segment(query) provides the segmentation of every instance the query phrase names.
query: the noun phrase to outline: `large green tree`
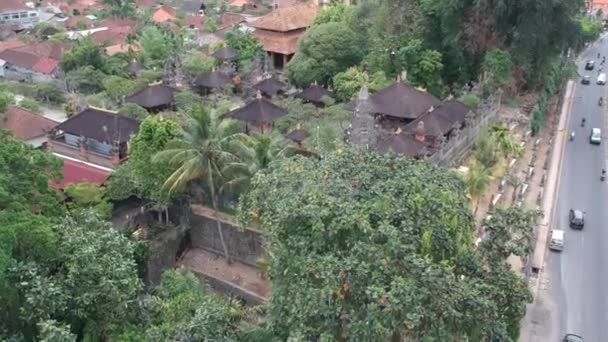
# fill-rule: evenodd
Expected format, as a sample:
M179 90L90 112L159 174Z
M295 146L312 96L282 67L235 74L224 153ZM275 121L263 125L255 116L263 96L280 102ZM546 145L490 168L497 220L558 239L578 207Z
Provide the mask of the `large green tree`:
M363 54L357 35L353 30L339 22L331 22L311 27L300 40L298 51L288 65L288 76L291 82L300 87L306 87L315 82L321 84L325 84L329 83L334 75L360 62Z
M152 292L154 300L150 304L148 310L150 321L140 333L141 341L212 341L235 340L238 332L237 325L241 310L228 300L212 294L206 284L202 284L198 278L191 273L183 271L168 271L163 274L160 286Z
M269 171L255 178L252 191L243 198L240 213L243 222L257 221L263 227L269 248L270 276L273 282L273 295L269 304L269 315L276 332L284 339L289 337L304 340L399 340L405 337L420 340L464 340L474 336L489 340L508 340L514 317L522 318L522 310L508 320L500 315L501 300L496 299L495 290L505 294L517 289L519 295L506 299L513 300L511 307L521 308L529 298L525 283L507 269L486 268L487 262L473 246L472 239L474 220L468 208L464 184L457 175L424 162L380 156L370 153L347 150L339 150L320 159L290 158L271 166Z
M60 237L57 246L57 255L54 261L55 268L31 263L18 263L12 267L12 280L17 285L22 306L20 314L20 318L25 325L33 326L42 321L53 319L69 324L74 333L92 338L106 335L129 318L141 289L141 283L138 278L133 255L133 244L109 224L99 219L94 213L75 219L66 219L57 228Z
M63 54L61 61L61 67L64 72L68 72L86 66L101 70L104 68L104 60L101 49L97 46L96 46L92 40L88 38L84 38L77 41L68 51Z

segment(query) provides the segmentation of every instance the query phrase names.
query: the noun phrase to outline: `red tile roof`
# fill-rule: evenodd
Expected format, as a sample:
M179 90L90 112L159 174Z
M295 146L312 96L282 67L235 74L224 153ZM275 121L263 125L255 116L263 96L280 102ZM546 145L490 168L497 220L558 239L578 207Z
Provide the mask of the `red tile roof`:
M252 23L251 26L258 29L282 32L286 32L306 28L312 25L318 9L314 4L298 4L296 5L290 6L277 9L261 17Z
M51 58L38 56L28 52L17 51L16 49L11 49L0 52L0 59L4 60L8 63L27 69L37 72L47 74L51 74L56 68L59 63L58 61Z
M0 12L10 11L25 10L29 10L32 9L25 5L25 1L19 0L1 0L0 3Z
M191 28L201 28L202 26L205 21L205 17L202 16L188 15L185 18L185 25Z
M17 39L10 39L5 41L0 41L0 52L10 49L21 47L27 44Z
M163 6L156 10L152 16L152 21L159 23L167 21L170 21L175 20L176 16L176 11L172 8L167 6Z
M58 124L58 123L46 118L39 114L24 109L20 107L12 106L7 109L7 110L2 120L0 120L0 128L4 129L10 132L14 138L24 141L39 137L44 135Z
M108 46L113 45L118 45L123 43L128 35L131 33L131 28L124 26L95 32L89 36L95 44L100 45Z
M64 43L60 42L50 41L45 41L38 43L30 44L15 48L14 50L22 52L26 52L40 57L46 57L51 58L56 60L60 60L64 52L69 49L69 44Z
M245 17L239 14L235 13L224 13L220 18L220 22L218 26L218 31L235 25L246 21Z
M85 163L66 159L63 162L62 170L63 178L60 183L51 182L50 186L54 188L63 190L67 185L81 183L90 183L100 185L102 185L107 179L112 172L100 169Z
M262 45L265 51L273 52L287 55L294 54L297 50L299 38L304 34L304 30L285 32L280 32L261 30L254 31L254 35Z
M45 74L50 74L56 69L59 64L59 61L46 57L42 57L30 68L34 71Z

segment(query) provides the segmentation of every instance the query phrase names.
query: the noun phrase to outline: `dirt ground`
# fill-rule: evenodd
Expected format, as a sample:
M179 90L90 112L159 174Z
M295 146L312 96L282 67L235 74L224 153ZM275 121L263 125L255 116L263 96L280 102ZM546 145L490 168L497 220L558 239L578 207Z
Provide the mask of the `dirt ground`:
M224 258L201 249L191 248L183 255L180 265L185 267L194 272L202 274L207 274L213 277L232 283L250 291L264 298L268 298L270 294L271 285L269 280L261 278L260 272L257 268L235 261L230 265L227 264Z

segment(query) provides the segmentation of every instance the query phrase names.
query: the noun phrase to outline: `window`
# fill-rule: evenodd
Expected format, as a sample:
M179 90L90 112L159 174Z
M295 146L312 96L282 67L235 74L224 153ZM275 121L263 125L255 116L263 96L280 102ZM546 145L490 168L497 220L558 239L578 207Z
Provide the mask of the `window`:
M37 13L35 12L33 12L28 15L31 17L36 17L37 15Z
M19 14L13 14L12 17L14 19L18 19L19 18Z
M27 18L28 15L27 12L24 12L20 13L20 18Z

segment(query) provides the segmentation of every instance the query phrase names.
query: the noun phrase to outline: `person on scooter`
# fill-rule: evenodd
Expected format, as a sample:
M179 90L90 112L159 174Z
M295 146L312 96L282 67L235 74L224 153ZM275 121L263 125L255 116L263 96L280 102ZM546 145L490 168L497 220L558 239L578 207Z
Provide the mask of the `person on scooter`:
M602 169L601 179L600 177L601 181L604 181L605 179L606 170L603 168Z
M602 106L603 102L603 98L601 95L598 101L598 105L601 106Z
M581 125L583 127L584 127L586 122L586 118L582 118Z

